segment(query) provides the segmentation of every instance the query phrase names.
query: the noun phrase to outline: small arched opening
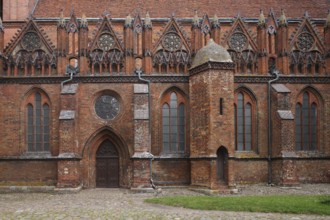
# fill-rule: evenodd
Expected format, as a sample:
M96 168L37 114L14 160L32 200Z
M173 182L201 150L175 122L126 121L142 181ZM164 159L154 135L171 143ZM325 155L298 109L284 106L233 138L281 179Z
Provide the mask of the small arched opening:
M228 152L226 148L222 146L217 150L217 179L218 181L223 183L227 183L228 179Z

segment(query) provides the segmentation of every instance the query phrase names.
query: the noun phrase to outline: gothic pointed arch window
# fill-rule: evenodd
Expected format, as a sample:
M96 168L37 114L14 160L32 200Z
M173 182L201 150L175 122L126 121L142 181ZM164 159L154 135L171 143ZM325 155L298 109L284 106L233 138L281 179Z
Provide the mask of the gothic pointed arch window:
M235 143L237 151L253 151L254 147L255 119L255 100L250 94L243 90L239 90L235 96L235 102L234 106L235 112Z
M43 92L39 91L34 91L36 92L31 93L26 100L25 104L26 120L25 118L26 124L26 146L28 152L48 152L50 149L50 103L48 98Z
M187 115L186 112L187 110L185 98L178 92L174 91L171 91L166 93L163 97L162 102L162 112L161 116L162 120L162 154L184 154L186 150L187 135L186 128Z
M299 95L295 108L295 142L296 150L301 151L299 150L306 151L317 150L319 142L319 137L318 139L319 133L319 117L320 105L318 100L316 96L310 91L307 90Z

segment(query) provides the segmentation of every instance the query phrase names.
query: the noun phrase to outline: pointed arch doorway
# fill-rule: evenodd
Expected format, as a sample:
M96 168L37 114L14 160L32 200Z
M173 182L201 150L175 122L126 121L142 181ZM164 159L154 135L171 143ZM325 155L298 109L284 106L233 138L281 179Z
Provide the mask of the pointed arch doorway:
M119 154L115 145L108 138L101 143L96 153L96 187L105 188L118 188L119 186Z

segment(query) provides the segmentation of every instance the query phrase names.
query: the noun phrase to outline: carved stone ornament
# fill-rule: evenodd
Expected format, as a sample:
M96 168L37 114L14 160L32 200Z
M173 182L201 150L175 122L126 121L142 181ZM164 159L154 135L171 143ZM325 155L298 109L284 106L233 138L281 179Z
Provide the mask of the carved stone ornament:
M113 37L109 34L102 34L99 39L98 42L99 47L103 50L105 51L109 51L110 49L114 48L115 42Z
M276 31L276 30L274 26L273 25L269 25L268 28L268 32L271 36L272 35L277 32Z
M237 51L241 51L247 47L248 41L246 36L242 33L234 33L231 37L229 41L229 44L230 48Z
M75 23L71 22L72 23L68 23L67 30L68 33L74 33L78 31L78 29Z
M95 106L95 111L96 113L100 118L109 120L113 119L118 115L119 111L119 102L115 97L108 95L102 95L96 99Z
M134 32L138 33L142 33L142 25L140 23L136 23L138 24L135 24L134 28Z
M177 34L173 33L169 33L165 35L162 41L162 44L165 49L171 51L175 51L180 49L182 44L182 42L180 38Z
M23 48L29 51L32 51L40 48L41 46L41 41L39 37L36 33L32 32L29 32L25 34L22 40L22 44L21 42Z
M308 33L301 33L298 37L297 41L297 45L299 49L303 51L307 51L311 49L312 49L314 43L314 39L312 35Z
M117 152L116 148L112 142L108 140L104 141L106 142L103 142L97 151L97 153L96 153L98 157L118 157L118 150Z

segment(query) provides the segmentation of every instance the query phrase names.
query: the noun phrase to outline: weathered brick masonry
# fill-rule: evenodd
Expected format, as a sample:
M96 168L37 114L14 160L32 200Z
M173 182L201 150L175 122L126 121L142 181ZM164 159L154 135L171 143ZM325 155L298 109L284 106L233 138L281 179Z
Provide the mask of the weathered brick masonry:
M242 183L272 183L286 185L293 185L306 182L311 183L330 182L330 26L330 1L300 1L298 7L296 1L222 1L135 1L73 1L69 4L65 1L6 1L2 5L3 12L0 25L0 185L10 186L17 185L50 185L58 188L101 187L148 188L154 185L189 185L219 190ZM277 69L280 77L269 85L269 81L274 79ZM79 71L70 77L70 71L75 72L77 66Z

